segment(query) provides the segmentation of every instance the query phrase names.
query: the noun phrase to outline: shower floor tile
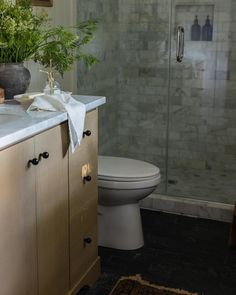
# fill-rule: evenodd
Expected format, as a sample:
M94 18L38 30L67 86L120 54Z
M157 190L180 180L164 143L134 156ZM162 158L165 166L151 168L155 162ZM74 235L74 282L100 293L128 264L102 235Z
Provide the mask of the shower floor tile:
M236 172L229 171L220 173L206 170L205 171L201 170L181 168L176 169L170 169L168 179L168 189L167 194L175 196L186 197L203 200L223 203L230 204L234 204L236 201ZM164 193L163 185L157 189L157 193Z

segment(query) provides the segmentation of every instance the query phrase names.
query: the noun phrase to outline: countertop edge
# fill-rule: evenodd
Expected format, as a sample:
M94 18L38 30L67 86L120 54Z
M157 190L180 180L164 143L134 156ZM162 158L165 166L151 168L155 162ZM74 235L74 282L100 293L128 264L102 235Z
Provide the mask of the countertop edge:
M86 112L88 112L92 110L97 108L106 103L106 97L100 96L101 97L97 97L96 96L96 100L89 102L86 103ZM80 96L75 95L72 97L77 98L78 98L79 101L83 102L81 98L86 98L90 96ZM90 98L95 98L95 97L91 96Z
M26 140L36 135L54 127L68 120L67 113L65 112L57 112L54 117L45 119L44 121L34 123L31 125L11 133L1 138L0 139L0 151L10 147L24 140ZM83 103L85 103L86 107L86 112L92 111L93 110L97 108L106 103L106 98L102 96L87 96L73 95L74 98Z

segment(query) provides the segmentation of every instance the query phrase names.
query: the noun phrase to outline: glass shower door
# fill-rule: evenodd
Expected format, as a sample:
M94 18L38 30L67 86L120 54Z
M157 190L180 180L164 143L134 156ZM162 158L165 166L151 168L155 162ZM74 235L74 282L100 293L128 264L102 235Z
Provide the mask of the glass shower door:
M236 160L236 81L235 77L236 67L236 53L233 29L235 25L235 17L236 7L233 1L227 0L223 2L214 0L210 1L194 1L172 0L172 36L171 55L169 123L168 140L168 167L167 194L224 203L235 203ZM183 49L184 55L182 62L180 58ZM184 49L182 43L184 30Z
M137 0L129 1L119 0L119 48L118 52L119 68L119 74L117 104L118 117L117 136L117 142L115 155L137 159L151 163L159 167L161 171L162 179L162 184L158 187L158 191L164 193L165 189L166 159L166 143L168 116L167 109L168 103L169 71L169 32L169 28L171 9L171 0L151 0L143 1Z

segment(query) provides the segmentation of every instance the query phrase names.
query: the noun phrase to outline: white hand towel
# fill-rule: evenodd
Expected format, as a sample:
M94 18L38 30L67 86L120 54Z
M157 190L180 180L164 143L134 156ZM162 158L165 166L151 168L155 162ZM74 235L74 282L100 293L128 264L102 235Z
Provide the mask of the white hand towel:
M83 135L85 116L86 112L86 108L84 104L76 100L72 97L70 93L62 92L61 94L47 95L39 96L34 99L34 101L27 110L27 112L32 111L66 111L68 115L68 119L69 131L71 145L72 153L76 150L77 146L80 145Z

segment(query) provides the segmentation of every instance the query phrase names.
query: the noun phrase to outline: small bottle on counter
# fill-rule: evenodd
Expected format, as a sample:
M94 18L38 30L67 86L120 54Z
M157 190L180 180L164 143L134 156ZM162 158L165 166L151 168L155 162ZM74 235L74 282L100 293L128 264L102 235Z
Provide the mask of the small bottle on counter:
M0 104L4 103L5 99L5 92L3 88L0 88Z
M51 82L47 81L45 87L43 91L44 91L44 94L49 95L60 94L61 92L60 88L60 84L56 81L55 80Z
M48 71L42 70L39 71L46 74L47 74L47 79L45 87L43 91L44 91L44 94L49 95L53 95L60 94L61 92L60 85L56 80L55 82L53 68L52 64L52 60L50 60L50 63Z

